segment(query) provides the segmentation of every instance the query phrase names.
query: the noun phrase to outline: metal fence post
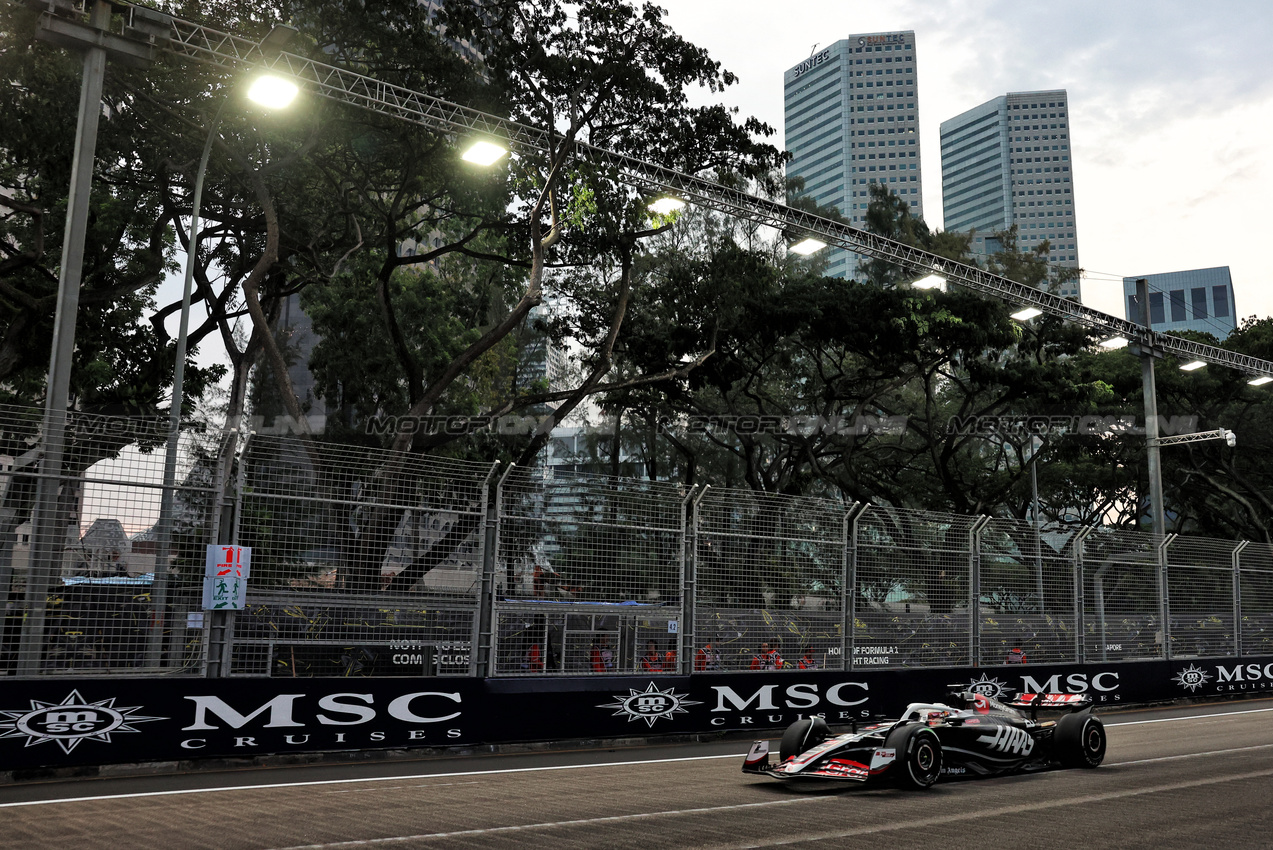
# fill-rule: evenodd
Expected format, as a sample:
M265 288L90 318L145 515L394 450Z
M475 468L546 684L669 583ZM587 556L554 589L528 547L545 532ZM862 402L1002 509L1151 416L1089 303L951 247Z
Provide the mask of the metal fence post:
M981 667L980 646L981 623L980 618L980 555L981 533L991 518L985 515L977 517L969 531L969 608L970 620L969 629L970 651L970 662L972 667Z
M493 518L493 523L487 534L487 549L483 559L489 562L489 569L484 565L484 573L489 572L491 579L491 592L489 598L484 600L482 616L486 622L479 635L479 645L473 649L478 657L477 675L484 678L494 674L492 660L495 656L498 644L495 588L500 560L501 536L503 523L504 489L508 478L517 467L510 463L495 485L493 502L490 508ZM505 576L506 584L511 583L511 576Z
M1085 540L1095 529L1090 526L1082 526L1076 534L1072 554L1075 609L1075 659L1080 663L1085 663L1086 657L1085 585Z
M696 546L697 536L696 521L690 521L690 516L696 513L699 498L706 493L707 487L696 496L697 484L689 489L681 502L681 544L680 548L681 594L681 621L679 638L678 671L683 674L692 673L695 654L696 627L697 557Z
M1170 647L1171 639L1170 619L1171 613L1169 594L1169 581L1167 548L1176 540L1177 534L1173 533L1166 536L1159 543L1157 549L1159 572L1161 629L1162 637L1162 657L1168 661L1172 656Z
M208 625L209 657L209 677L227 677L232 671L235 623L238 614L233 611L214 611L204 613L210 618ZM231 522L228 537L225 528L218 529L218 542L226 542L232 545L239 545L244 500L247 489L247 460L255 432L249 432L238 454L237 470Z
M228 542L229 534L222 515L226 508L225 504L228 486L228 471L225 467L233 453L229 447L238 437L238 429L230 428L224 433L221 444L218 448L218 459L214 474L215 489L210 510L208 543ZM204 653L205 665L205 677L216 678L224 676L228 660L225 656L226 648L226 620L231 614L226 611L205 611Z
M1237 543L1231 555L1233 573L1232 577L1233 595L1232 602L1234 629L1233 634L1233 650L1235 656L1241 656L1242 652L1241 583L1241 571L1240 564L1242 551L1250 545L1250 541L1242 540Z
M846 555L844 587L842 602L843 623L841 641L842 670L852 670L852 661L855 642L855 625L857 614L857 573L859 546L859 522L872 507L869 503L853 503L845 514Z
M482 576L476 614L470 641L470 674L484 679L488 674L490 658L489 656L494 604L496 527L498 522L498 499L492 499L492 482L501 462L495 461L482 484Z

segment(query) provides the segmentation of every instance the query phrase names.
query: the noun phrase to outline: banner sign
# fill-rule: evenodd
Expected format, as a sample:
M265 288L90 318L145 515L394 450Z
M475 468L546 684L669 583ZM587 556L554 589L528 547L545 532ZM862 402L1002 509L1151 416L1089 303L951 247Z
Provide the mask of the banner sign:
M205 572L202 607L206 610L242 610L246 607L247 583L250 570L251 548L233 545L209 544L206 549Z
M801 717L821 713L832 726L873 717L897 717L911 701L941 701L953 687L1001 697L1018 692L1052 692L1093 695L1099 708L1193 697L1273 692L1273 657L1256 657L969 668L775 672L607 677L473 679L456 677L243 679L97 678L6 681L0 701L0 770L306 752L448 747L452 746L751 730L770 736Z

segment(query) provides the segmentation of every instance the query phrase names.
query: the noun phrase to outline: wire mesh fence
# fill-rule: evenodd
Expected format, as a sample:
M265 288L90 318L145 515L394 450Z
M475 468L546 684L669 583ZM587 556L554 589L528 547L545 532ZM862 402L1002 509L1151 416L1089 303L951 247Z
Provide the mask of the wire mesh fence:
M842 667L843 661L843 630L847 559L845 506L834 501L727 489L709 489L696 504L694 535L695 567L694 621L691 642L702 670L782 669L790 665Z
M567 673L572 674L607 673L644 669L648 672L675 672L683 584L686 492L671 483L605 477L553 469L512 467L497 484L496 556L493 597L492 671L497 674Z
M1065 549L1073 543L1074 534L1043 534L1031 523L1013 519L991 519L979 534L979 657L982 664L1012 663L1069 662L1078 660L1079 617L1073 557Z
M154 416L70 414L66 422L61 470L42 470L43 424L40 412L21 408L0 408L0 587L6 591L6 615L0 655L0 671L22 675L57 675L91 673L202 672L204 657L200 601L205 545L213 539L220 488L215 466L222 437L217 433L179 432L170 455L168 419ZM36 509L43 491L51 508L42 521ZM165 460L172 458L172 485L165 486Z
M1163 539L1120 527L1037 529L1031 522L849 504L823 499L589 475L548 467L504 467L275 436L252 436L234 451L219 433L183 433L166 487L167 421L142 417L71 417L61 473L41 473L41 415L35 411L0 407L0 587L8 593L0 649L0 675L159 674L258 676L570 676L764 670L891 668L1212 657L1273 652L1273 546L1180 536ZM202 590L206 546L233 542L252 552L247 607L237 612L203 611ZM53 523L32 521L39 488L55 494Z
M1161 575L1158 552L1152 535L1122 529L1096 528L1082 540L1084 595L1084 641L1087 659L1104 661L1135 660L1162 657L1165 648L1162 616L1163 606Z
M1169 618L1168 623L1170 657L1181 658L1229 655L1236 651L1235 569L1237 544L1230 541L1175 536L1164 548L1165 552Z
M1239 649L1240 654L1273 654L1273 545L1253 543L1238 551L1240 616L1238 625L1240 642Z
M851 664L886 668L964 665L972 663L972 617L979 595L973 574L974 555L973 532L979 518L947 514L870 506L855 520L854 539L855 592L852 605L853 639Z

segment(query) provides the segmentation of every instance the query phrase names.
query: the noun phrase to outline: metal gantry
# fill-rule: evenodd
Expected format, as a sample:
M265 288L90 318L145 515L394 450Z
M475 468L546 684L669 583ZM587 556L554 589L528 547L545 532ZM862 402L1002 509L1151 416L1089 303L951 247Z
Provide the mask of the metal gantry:
M1155 331L1145 326L1085 306L1077 302L846 224L740 191L706 179L582 142L572 143L575 158L613 172L620 181L645 191L667 192L703 207L790 233L815 236L831 245L907 268L920 276L934 273L975 292L1039 310L1109 336L1122 336L1149 349L1232 368L1253 375L1273 375L1273 362ZM562 140L549 131L504 119L347 70L288 53L265 56L257 42L211 29L198 23L173 18L171 40L159 46L175 54L230 70L262 67L294 77L305 89L321 96L444 132L493 137L515 150L548 154Z
M1144 349L1228 367L1252 375L1273 375L1273 362L1152 330L1147 326L1108 314L1054 294L855 227L624 154L576 141L570 144L576 159L608 170L623 182L644 191L667 192L709 209L791 234L814 236L828 244L874 259L892 262L921 276L935 273L967 289L1071 321L1108 337L1123 336ZM128 11L126 27L136 36L135 18L141 15L157 49L231 71L262 67L291 77L313 94L447 133L485 136L499 140L514 151L551 153L563 140L548 130L508 120L348 70L288 53L264 50L261 43L179 18L170 18L167 36L156 34L154 10L114 2ZM44 17L54 18L54 8L65 14L68 0L35 0L32 4L51 10Z

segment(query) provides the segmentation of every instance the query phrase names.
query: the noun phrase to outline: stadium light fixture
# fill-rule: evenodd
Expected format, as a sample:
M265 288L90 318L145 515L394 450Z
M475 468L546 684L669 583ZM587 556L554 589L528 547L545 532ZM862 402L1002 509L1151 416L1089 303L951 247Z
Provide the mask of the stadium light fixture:
M652 200L647 207L651 212L660 215L667 215L680 210L686 206L686 202L682 199L673 196L665 195Z
M264 74L254 80L250 86L247 94L249 98L256 103L270 109L277 109L289 107L299 93L299 87L292 81L284 77L273 74Z
M919 289L939 289L944 291L946 287L946 278L934 273L915 281L911 284L912 288Z
M1262 375L1253 378L1246 383L1252 386L1261 386L1268 383L1273 382L1273 376Z
M1127 347L1129 344L1129 339L1123 336L1116 336L1103 340L1098 343L1099 346L1108 350L1115 350Z
M1178 367L1183 371L1195 371L1202 368L1206 365L1205 361L1195 360Z
M804 256L809 256L826 247L826 243L809 235L790 246L790 250L795 253Z
M1033 307L1027 307L1015 313L1011 314L1011 318L1021 322L1028 321L1042 315L1042 311Z
M482 166L490 166L506 155L509 151L504 146L488 140L477 140L462 155L462 160Z

